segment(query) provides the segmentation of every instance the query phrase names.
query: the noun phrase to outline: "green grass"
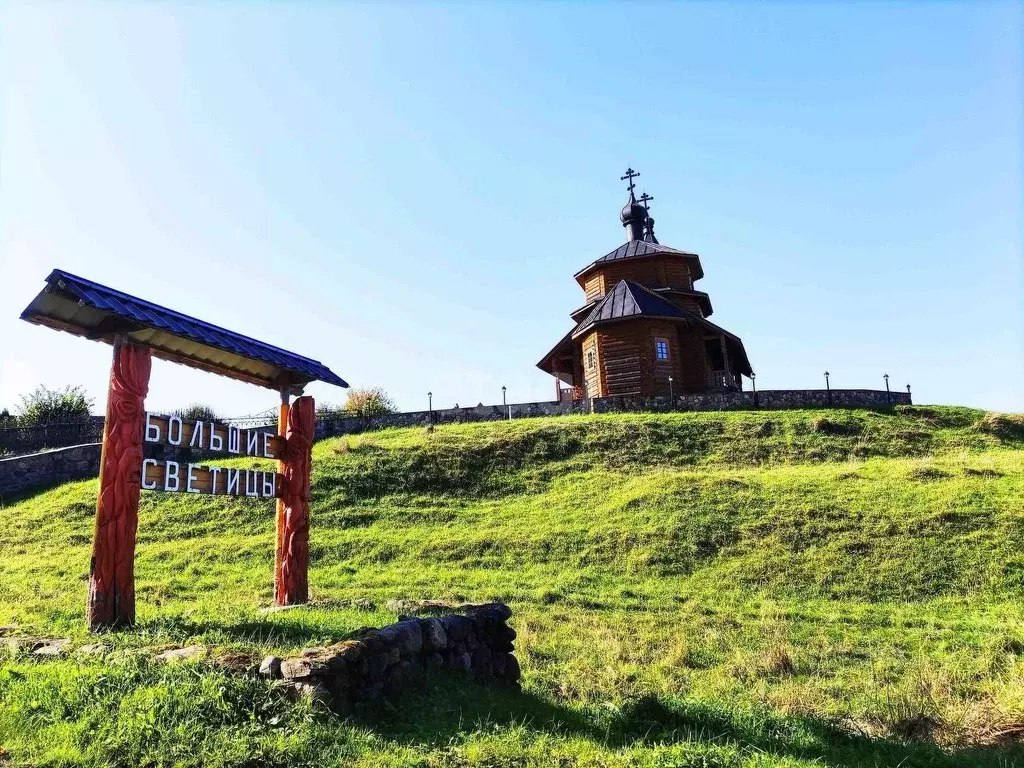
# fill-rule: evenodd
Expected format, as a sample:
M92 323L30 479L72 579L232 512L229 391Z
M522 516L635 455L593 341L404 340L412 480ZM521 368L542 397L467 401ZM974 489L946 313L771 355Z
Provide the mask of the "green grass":
M43 661L0 651L0 757L12 765L789 766L1009 766L1024 763L1024 420L958 408L905 407L892 412L814 411L570 417L381 432L320 443L314 449L311 606L270 615L274 510L268 502L144 493L136 565L139 627L101 637L114 649L107 657ZM398 703L343 720L308 702L291 703L272 684L229 673L213 662L162 666L137 650L203 642L217 655L253 658L329 642L359 627L394 621L384 603L395 598L509 601L524 673L523 692L495 691L443 677ZM78 646L98 640L84 633L83 608L96 483L89 480L28 497L0 509L0 620L23 634L68 637Z

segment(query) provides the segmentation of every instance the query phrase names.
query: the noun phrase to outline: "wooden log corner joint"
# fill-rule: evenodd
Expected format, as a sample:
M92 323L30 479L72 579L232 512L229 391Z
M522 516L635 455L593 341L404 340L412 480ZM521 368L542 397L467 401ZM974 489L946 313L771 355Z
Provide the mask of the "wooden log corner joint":
M309 524L308 520L311 448L315 424L315 403L311 397L301 395L289 409L290 395L300 395L307 384L315 380L347 388L347 383L319 362L224 329L60 270L51 272L45 286L20 316L26 321L114 345L108 395L87 602L87 618L90 629L131 626L135 620L134 555L141 490L276 499L275 601L283 605L308 601ZM278 391L282 401L277 435L264 429L241 430L228 424L199 420L187 422L177 415L146 414L152 356ZM146 443L227 456L277 462L276 471L238 466L221 467L146 456Z

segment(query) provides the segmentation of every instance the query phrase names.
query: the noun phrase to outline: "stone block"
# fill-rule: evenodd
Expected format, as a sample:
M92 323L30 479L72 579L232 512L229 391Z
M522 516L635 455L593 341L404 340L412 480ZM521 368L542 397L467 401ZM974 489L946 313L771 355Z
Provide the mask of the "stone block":
M444 624L440 619L434 618L421 621L421 627L424 651L436 651L446 649L448 642Z
M279 657L273 656L267 656L261 663L258 669L258 675L271 679L280 679L282 676L282 661Z
M206 655L206 648L201 645L194 645L186 647L168 650L154 656L156 660L170 663L174 663L201 658Z
M329 666L326 660L313 656L304 656L297 658L284 659L280 664L280 674L285 679L301 679L329 673Z
M506 682L513 685L518 684L521 677L521 671L519 663L515 656L508 653L505 657L505 669L504 678Z
M465 616L453 615L442 619L449 642L457 643L463 641L473 629L473 624L471 620Z
M379 630L378 635L391 647L396 647L402 655L409 655L418 653L423 645L421 625L419 619L407 619Z

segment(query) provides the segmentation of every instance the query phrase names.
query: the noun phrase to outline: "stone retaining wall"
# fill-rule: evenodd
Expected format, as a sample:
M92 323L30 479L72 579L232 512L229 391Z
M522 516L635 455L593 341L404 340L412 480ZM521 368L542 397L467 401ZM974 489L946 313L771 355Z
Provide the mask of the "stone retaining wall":
M830 392L825 390L769 390L758 392L723 392L675 395L674 402L667 396L616 396L564 403L556 401L492 406L480 405L473 407L399 413L367 417L334 417L317 421L317 439L395 427L409 427L469 422L495 421L509 418L510 410L512 419L569 414L690 410L695 411L822 408L883 408L899 404L911 404L911 394L901 391L888 393L883 390L839 389Z
M877 390L770 390L759 392L728 392L676 395L674 399L668 397L617 396L572 402L545 402L512 404L508 406L483 406L400 413L369 417L341 417L318 420L316 430L317 439L396 427L409 427L468 422L499 421L511 417L515 419L569 414L685 410L695 411L821 408L882 408L900 404L911 404L911 394L901 391L888 393ZM73 480L97 476L101 450L100 443L52 450L0 460L0 498ZM172 449L180 461L201 461L205 456ZM274 427L254 427L273 431Z
M515 631L506 624L512 612L505 604L494 603L471 608L464 614L425 619L405 617L395 624L379 629L365 629L356 639L306 651L300 656L283 660L268 656L260 667L260 675L285 681L295 693L324 701L337 711L346 712L353 705L386 697L392 700L405 689L422 683L430 671L446 669L464 674L482 683L516 687L519 683L520 667L513 653Z
M0 498L11 496L27 491L50 486L69 481L94 477L98 476L102 446L99 442L45 451L33 454L0 460Z
M508 419L510 411L513 419L583 413L589 412L586 402L564 403L551 401L541 402L486 406L481 404L474 407L469 407L398 413L367 417L349 416L332 417L317 421L317 439L395 427L409 427L468 422L498 421Z
M725 392L675 395L674 402L669 396L640 397L636 396L616 396L596 399L592 401L594 413L682 410L703 411L732 410L770 410L816 408L885 408L894 405L911 405L912 401L910 393L901 391L887 393L883 390L846 389L842 390L769 390L758 392Z

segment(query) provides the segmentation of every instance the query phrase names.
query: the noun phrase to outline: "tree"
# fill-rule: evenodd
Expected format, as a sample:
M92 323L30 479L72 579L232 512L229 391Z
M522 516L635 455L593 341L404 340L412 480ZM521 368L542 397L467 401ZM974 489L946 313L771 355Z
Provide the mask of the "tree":
M350 413L354 413L360 416L369 416L396 413L397 409L393 402L382 388L378 387L358 388L349 391L344 410Z
M87 397L84 387L78 386L68 386L62 389L50 389L44 386L40 386L30 394L22 396L18 417L19 426L35 426L50 423L68 423L86 421L90 416L93 400Z
M180 416L183 421L188 422L202 421L207 422L213 422L221 420L212 407L201 403L191 403L184 408L177 411L176 415Z

